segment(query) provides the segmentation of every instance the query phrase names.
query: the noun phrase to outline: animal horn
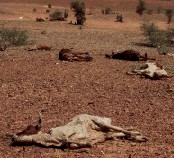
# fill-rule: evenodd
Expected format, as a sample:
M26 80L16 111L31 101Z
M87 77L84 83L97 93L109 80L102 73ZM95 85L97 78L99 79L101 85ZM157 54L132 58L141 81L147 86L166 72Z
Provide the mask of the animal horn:
M38 112L39 118L38 116L37 129L40 130L42 126L42 119L41 114L42 113Z

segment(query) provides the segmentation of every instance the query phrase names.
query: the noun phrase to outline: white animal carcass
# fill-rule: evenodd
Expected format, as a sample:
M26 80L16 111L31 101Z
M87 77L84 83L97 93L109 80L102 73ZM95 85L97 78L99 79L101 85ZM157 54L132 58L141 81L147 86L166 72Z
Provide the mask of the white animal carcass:
M129 139L134 141L143 142L147 141L147 138L138 132L131 129L124 129L120 127L111 125L111 120L110 118L95 116L86 114L82 114L74 117L68 124L54 128L50 129L51 130L47 133L42 133L41 131L37 131L37 126L29 126L28 129L29 130L33 132L29 135L29 131L25 130L24 131L14 135L13 138L13 143L35 144L39 144L43 146L49 147L50 146L59 147L72 148L70 149L77 148L86 147L90 147L97 143L102 142L103 142L108 139L121 138ZM35 131L30 129L35 128ZM41 127L40 124L38 127Z

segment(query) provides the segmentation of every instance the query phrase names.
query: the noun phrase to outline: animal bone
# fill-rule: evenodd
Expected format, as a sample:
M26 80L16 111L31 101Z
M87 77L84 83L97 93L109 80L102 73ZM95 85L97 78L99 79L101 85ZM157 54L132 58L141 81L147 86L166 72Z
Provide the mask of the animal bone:
M170 77L167 72L163 69L163 66L158 64L159 63L151 63L147 62L147 64L146 62L143 66L142 65L138 71L137 69L132 71L132 73L128 72L127 73L127 74L132 75L136 74L139 75L152 79L153 79L169 78Z
M153 58L149 58L147 57L147 53L146 53L143 55L139 54L141 53L134 50L126 50L122 52L112 52L111 56L110 54L105 54L105 57L115 59L125 60L132 61L147 61L149 59L154 60Z
M86 114L82 114L74 117L69 123L64 126L60 126L55 128L50 129L49 133L45 133L39 132L35 134L28 135L23 133L22 135L16 134L13 136L13 140L12 144L20 143L31 144L37 144L48 147L54 146L55 147L64 148L68 148L72 149L86 147L91 147L95 144L101 142L103 142L108 139L120 138L124 138L130 140L140 142L146 142L147 138L138 132L130 130L131 129L123 129L123 128L111 125L111 120L110 118L95 116Z
M93 59L88 52L77 52L70 49L62 49L59 53L59 60L70 61L91 61Z

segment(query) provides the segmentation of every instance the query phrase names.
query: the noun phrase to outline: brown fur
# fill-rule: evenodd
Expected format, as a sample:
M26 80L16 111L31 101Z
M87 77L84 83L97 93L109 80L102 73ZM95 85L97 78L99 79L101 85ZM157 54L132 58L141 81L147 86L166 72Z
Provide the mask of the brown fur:
M70 49L62 49L59 53L59 60L70 61L91 61L93 59L88 52L76 52Z
M140 52L133 50L126 50L122 52L112 52L112 55L106 54L105 53L105 57L109 58L122 60L135 61L146 61L150 59L152 60L156 60L152 58L148 58L147 56L147 53L146 53L143 55L140 54Z

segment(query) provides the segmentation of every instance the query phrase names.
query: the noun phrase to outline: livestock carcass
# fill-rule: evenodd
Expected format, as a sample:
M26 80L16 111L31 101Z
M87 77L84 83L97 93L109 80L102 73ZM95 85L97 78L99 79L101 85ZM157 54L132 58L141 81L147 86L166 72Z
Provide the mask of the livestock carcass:
M16 144L21 145L23 144L28 145L35 144L47 147L69 148L72 149L87 147L92 147L94 144L103 142L108 139L113 139L117 138L126 139L133 141L140 142L145 142L147 141L147 137L143 136L140 132L135 131L134 132L132 128L128 129L124 129L120 127L111 125L111 120L110 118L95 116L86 114L82 114L74 117L68 124L54 128L50 129L51 130L47 133L43 133L37 129L42 126L40 125L41 121L38 121L38 126L31 126L23 131L17 134L13 135L13 140L12 145ZM26 130L29 129L28 131Z
M59 53L59 60L66 61L92 61L93 58L92 58L88 52L80 52L74 51L70 49L61 49Z
M142 66L141 65L140 69L136 69L131 72L127 72L127 74L132 75L136 74L139 75L146 77L146 78L155 79L157 80L163 78L168 78L172 76L169 76L165 69L164 70L163 66L157 63L153 63L147 62Z
M148 59L154 60L154 58L149 58L147 57L147 53L146 53L143 55L141 55L141 53L137 51L133 50L124 50L126 51L118 52L112 52L112 54L105 54L105 57L112 59L126 60L131 61L145 61L150 60Z
M52 49L52 46L44 44L39 44L41 45L36 45L28 46L26 49L29 51L44 50L49 51Z

